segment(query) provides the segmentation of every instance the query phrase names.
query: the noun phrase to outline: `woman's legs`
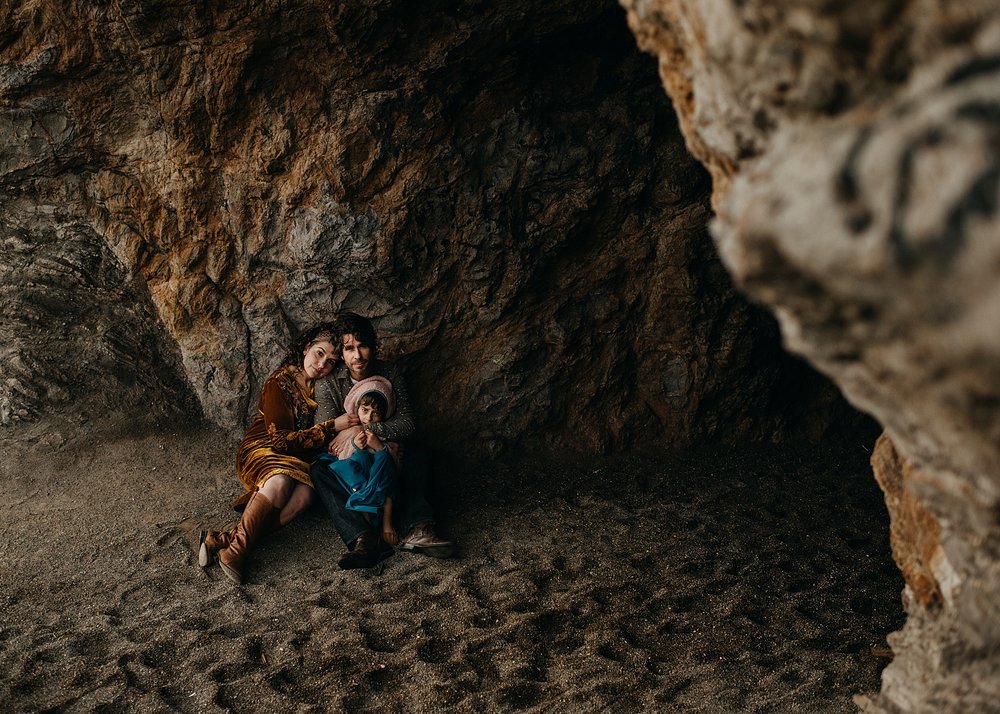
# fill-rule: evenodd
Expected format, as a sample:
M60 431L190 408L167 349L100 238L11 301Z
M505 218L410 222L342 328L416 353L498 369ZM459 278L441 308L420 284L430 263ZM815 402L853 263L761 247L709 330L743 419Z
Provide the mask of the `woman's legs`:
M280 511L280 525L284 526L308 508L312 501L313 491L311 487L285 475L280 474L270 477L260 489L260 493L268 497L274 507Z
M282 474L275 474L269 478L259 490L261 494L265 495L275 508L282 509L288 501L294 489L294 487L298 482L286 475Z
M283 474L276 474L267 480L263 486L252 496L237 527L225 533L209 531L203 539L199 552L199 564L204 567L210 565L216 552L224 565L228 562L230 567L224 568L230 577L238 582L241 575L242 565L254 541L285 525L309 507L314 489Z
M228 545L217 552L220 565L227 576L237 584L242 582L244 564L257 541L264 537L278 527L279 511L274 506L262 490L257 490L248 502L238 525L232 534Z
M280 525L284 526L299 515L308 509L312 502L314 493L313 488L305 484L296 481L293 489L288 499L280 512Z

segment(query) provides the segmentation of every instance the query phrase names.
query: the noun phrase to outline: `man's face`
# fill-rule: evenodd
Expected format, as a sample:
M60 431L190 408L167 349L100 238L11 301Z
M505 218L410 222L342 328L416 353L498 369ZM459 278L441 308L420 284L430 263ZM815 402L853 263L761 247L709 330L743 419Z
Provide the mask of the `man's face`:
M352 378L358 380L368 377L371 366L372 346L359 341L354 335L344 335L342 339L342 356Z

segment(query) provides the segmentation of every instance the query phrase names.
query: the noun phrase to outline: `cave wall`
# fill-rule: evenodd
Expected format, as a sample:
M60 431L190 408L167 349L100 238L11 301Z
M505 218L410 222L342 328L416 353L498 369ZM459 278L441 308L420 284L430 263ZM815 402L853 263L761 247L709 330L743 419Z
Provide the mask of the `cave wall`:
M786 344L835 381L854 404L875 416L886 430L872 461L893 519L893 550L906 579L907 626L891 638L896 657L884 674L881 694L857 702L869 712L994 711L1000 698L1000 325L1000 10L995 2L687 2L683 0L624 0L638 44L658 57L661 75L690 149L713 174L714 237L725 265L743 290L775 312Z
M734 292L708 235L710 179L688 153L650 58L638 51L619 7L612 3L416 4L398 1L233 3L211 9L195 2L8 1L0 12L0 235L16 258L2 274L4 351L0 416L5 424L64 407L81 391L98 396L95 411L131 403L195 412L238 433L255 406L256 393L295 330L345 309L370 315L381 332L383 352L406 363L430 438L480 456L531 445L600 451L635 444L682 445L705 439L780 438L791 429L818 437L850 411L820 378L779 351L774 324ZM63 349L90 355L83 361L49 360L44 335L65 322L76 327L59 335Z

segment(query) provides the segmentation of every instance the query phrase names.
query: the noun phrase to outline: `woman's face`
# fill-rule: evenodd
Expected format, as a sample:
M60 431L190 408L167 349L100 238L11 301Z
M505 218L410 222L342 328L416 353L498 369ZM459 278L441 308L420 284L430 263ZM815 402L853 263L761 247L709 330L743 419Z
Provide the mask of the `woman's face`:
M358 406L358 415L360 423L363 425L380 422L381 420L381 415L370 404Z
M318 379L330 374L336 364L338 357L338 353L330 341L318 341L312 343L304 349L303 371L307 379L313 380Z

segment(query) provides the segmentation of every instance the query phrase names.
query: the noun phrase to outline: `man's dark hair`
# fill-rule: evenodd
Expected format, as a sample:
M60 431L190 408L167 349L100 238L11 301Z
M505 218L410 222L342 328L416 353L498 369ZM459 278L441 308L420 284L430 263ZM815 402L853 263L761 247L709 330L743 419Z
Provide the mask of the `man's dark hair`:
M373 356L377 354L377 338L375 330L370 320L355 313L348 312L340 315L334 324L334 331L342 345L344 336L351 335L359 342L368 346L372 349Z

